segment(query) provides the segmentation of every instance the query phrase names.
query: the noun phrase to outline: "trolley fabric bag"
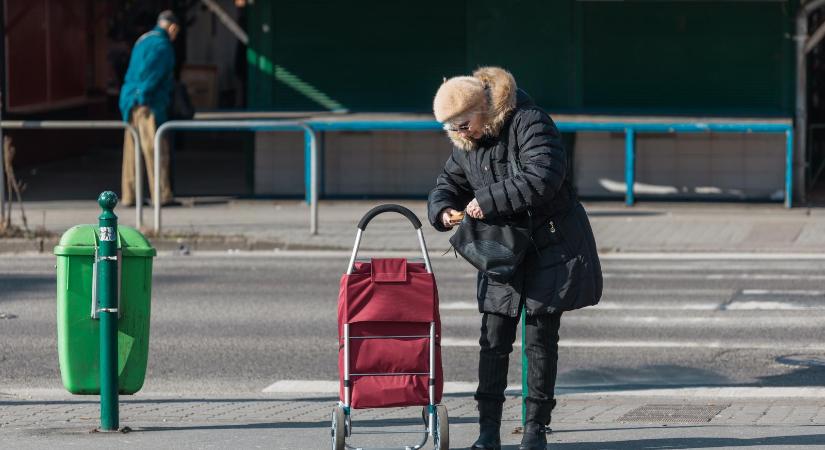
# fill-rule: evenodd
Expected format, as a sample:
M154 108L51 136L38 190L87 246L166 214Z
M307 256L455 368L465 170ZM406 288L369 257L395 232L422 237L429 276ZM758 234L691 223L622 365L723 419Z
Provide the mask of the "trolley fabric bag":
M443 391L440 343L440 320L438 312L438 296L433 273L427 273L424 263L412 263L402 258L373 259L368 263L355 263L352 273L343 275L340 282L338 309L339 351L339 373L344 374L344 325L349 324L350 347L351 408L371 408L422 405L429 404L428 388L430 324L434 322L435 346L435 401L440 403ZM340 385L340 396L344 398L344 381L342 377Z

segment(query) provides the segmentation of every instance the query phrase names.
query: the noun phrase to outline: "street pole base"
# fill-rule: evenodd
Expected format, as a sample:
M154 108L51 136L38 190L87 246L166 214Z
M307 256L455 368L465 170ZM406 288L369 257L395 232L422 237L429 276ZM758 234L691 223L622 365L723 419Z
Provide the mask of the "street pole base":
M129 427L127 426L112 430L107 430L99 428L96 428L90 431L91 434L100 433L108 434L117 433L123 433L123 434L131 432L133 430Z

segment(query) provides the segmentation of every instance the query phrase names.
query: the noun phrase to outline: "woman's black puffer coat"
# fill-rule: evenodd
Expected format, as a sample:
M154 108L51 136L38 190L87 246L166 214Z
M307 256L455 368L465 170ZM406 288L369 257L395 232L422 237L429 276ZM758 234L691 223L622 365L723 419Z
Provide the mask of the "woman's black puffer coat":
M586 213L577 198L568 179L567 160L559 132L549 115L535 105L524 91L513 89L517 104L500 123L497 137L483 137L471 151L455 147L428 199L428 219L438 231L446 231L440 220L441 212L447 207L462 211L473 198L477 199L486 219L499 219L518 216L530 210L533 214L534 236L538 249L530 252L511 281L507 283L498 283L479 272L477 296L480 312L517 316L523 303L529 314L544 314L570 310L596 304L601 297L602 287L601 268L593 235ZM522 174L510 177L508 154L515 151L522 166ZM504 100L492 98L493 102Z

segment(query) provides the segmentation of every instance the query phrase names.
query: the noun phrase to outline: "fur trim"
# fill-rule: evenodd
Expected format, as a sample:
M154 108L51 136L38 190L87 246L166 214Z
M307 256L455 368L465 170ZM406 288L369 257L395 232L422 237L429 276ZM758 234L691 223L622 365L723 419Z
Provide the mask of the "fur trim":
M448 131L447 134L453 145L463 150L468 151L473 150L477 148L477 142L469 138L467 138L456 132Z
M487 66L489 67L481 67L473 73L473 77L479 80L489 93L489 103L488 103L486 124L489 125L490 130L489 134L496 137L500 131L502 126L509 116L516 108L517 87L516 82L511 73L499 67Z

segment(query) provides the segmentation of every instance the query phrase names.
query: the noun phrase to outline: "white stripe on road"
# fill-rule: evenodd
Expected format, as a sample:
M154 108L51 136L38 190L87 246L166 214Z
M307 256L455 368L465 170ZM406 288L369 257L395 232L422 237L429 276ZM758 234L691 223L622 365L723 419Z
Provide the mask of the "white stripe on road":
M819 387L701 387L679 388L645 389L609 391L601 391L584 388L566 389L562 387L556 387L557 395L596 396L602 397L607 396L661 397L690 398L721 398L730 399L753 398L774 398L825 399L825 388Z
M720 308L721 303L686 303L682 304L654 303L650 302L640 303L603 301L594 307L603 310L667 310L665 311L676 310L680 311L687 310L716 310ZM440 310L457 310L478 311L478 305L474 302L444 302L440 304Z
M691 310L702 311L715 310L719 309L721 303L712 303L708 302L702 303L684 303L680 304L659 302L657 303L649 302L639 303L607 301L603 301L593 307L602 310L653 310L676 311L686 311Z
M776 296L825 296L825 291L819 290L777 290L755 289L744 289L741 291L742 295L763 296L769 295Z
M632 327L640 325L652 325L657 327L688 328L700 328L716 326L722 326L726 329L746 329L752 331L757 328L762 329L771 329L775 328L796 329L808 328L821 329L823 322L820 315L796 314L789 317L777 317L773 315L763 315L744 318L740 315L716 316L679 317L665 316L639 316L634 314L620 317L601 315L572 314L562 320L567 325L581 326L618 327ZM751 309L757 310L761 308L755 307Z
M705 275L699 274L671 273L620 272L619 272L604 272L603 277L607 279L631 279L654 280L781 280L796 281L805 280L818 281L825 280L825 275L815 275L813 274L805 275L781 273L769 274L709 274Z
M757 342L704 341L659 341L623 340L589 340L563 339L559 341L559 346L563 348L655 348L710 349L759 350L807 351L825 351L825 344L815 343L793 343ZM478 347L478 339L442 338L441 347ZM520 347L522 342L516 341L513 347Z
M610 252L600 254L600 259L607 260L825 260L825 254L821 253L751 253L747 252L727 253L711 253L707 252L701 253L680 253L644 252L634 253Z
M609 310L614 311L713 311L722 309L722 303L693 303L677 304L644 302L640 303L603 301L587 311ZM731 311L766 310L825 310L825 303L818 305L806 305L790 302L768 301L735 301L724 306L725 310ZM450 302L440 304L440 310L465 311L478 311L478 304L467 302Z
M462 302L443 302L438 305L441 310L469 310L478 311L478 302Z
M725 310L800 310L825 309L825 305L819 306L809 306L801 305L790 302L768 301L735 301L725 306Z

